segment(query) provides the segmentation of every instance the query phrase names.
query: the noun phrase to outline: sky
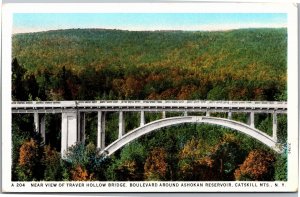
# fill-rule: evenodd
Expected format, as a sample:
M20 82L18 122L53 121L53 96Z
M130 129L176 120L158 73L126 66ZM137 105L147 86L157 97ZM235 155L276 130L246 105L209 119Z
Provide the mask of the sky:
M13 15L13 33L21 33L45 31L51 30L64 29L90 28L113 29L136 31L175 30L198 31L215 31L236 29L245 28L270 28L287 27L287 14L277 13L18 13Z

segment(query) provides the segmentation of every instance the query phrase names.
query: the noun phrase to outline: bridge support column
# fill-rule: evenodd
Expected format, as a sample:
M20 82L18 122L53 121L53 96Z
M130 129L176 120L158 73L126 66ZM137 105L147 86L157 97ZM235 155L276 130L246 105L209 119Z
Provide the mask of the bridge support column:
M46 141L45 125L45 114L40 114L36 112L34 114L34 119L35 131L41 134L42 137L44 142Z
M38 132L39 132L39 124L40 126L39 121L39 115L36 111L36 113L34 113L34 119L35 131Z
M162 119L166 118L166 111L163 111L162 114Z
M77 128L78 119L77 121L78 116L76 111L72 111L68 112L62 112L62 117L61 136L61 154L63 158L65 156L65 152L68 148L76 143L78 138Z
M188 112L186 111L184 111L184 116L188 116Z
M210 116L210 112L208 111L206 111L206 116Z
M78 128L77 130L78 134L77 133L78 140L76 141L84 142L85 140L85 113L83 112L78 112Z
M121 138L125 133L125 121L123 111L120 111L119 114L119 136L117 137Z
M230 110L228 113L228 119L230 119L231 121L232 117L232 112Z
M97 148L104 149L105 147L105 112L99 111L98 112L98 118L97 135Z
M40 117L40 132L44 142L46 142L46 138L45 125L45 121L46 117L45 119L45 114L41 114Z
M273 121L272 120L273 123L273 138L276 143L277 141L277 115L275 111L273 114L273 119L272 117Z
M250 125L250 127L255 128L255 125L254 120L255 122L254 112L250 112L248 116L248 125Z
M146 112L142 111L139 113L141 113L140 116L140 126L143 126L145 123L145 114L144 113Z

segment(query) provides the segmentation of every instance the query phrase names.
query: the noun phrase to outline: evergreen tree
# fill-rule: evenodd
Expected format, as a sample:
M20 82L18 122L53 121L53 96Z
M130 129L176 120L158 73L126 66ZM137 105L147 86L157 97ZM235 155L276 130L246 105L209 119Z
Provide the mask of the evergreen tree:
M26 72L26 69L21 66L16 58L14 58L12 64L12 98L13 100L26 101L28 98L28 94L26 90L24 76Z

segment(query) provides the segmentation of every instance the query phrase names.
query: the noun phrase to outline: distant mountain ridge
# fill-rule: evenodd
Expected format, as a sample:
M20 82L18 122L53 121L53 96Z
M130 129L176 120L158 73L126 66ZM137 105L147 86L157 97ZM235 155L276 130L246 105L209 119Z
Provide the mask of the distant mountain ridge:
M154 30L136 30L118 29L100 28L74 28L60 29L42 30L37 31L27 32L14 33L14 35L23 34L28 34L41 33L52 32L65 31L79 30L84 30L107 31L116 31L135 32L223 32L239 30L256 29L287 29L284 27L275 27L277 28L271 27L256 27L254 28L236 28L228 29L210 30L200 30L202 29L196 30L183 30L177 29L179 30L174 29L166 30L158 30L160 29Z
M200 31L132 31L97 29L71 29L13 35L12 42L13 51L12 55L26 70L27 75L35 75L39 84L42 80L45 73L49 73L50 78L59 76L63 69L70 73L78 78L72 82L79 89L86 77L101 77L105 87L98 89L100 95L115 91L115 94L120 94L117 98L145 98L149 99L166 98L173 98L171 95L178 99L191 98L215 98L215 96L210 96L226 90L227 92L216 97L220 98L236 98L227 91L228 87L233 92L242 91L243 96L235 99L244 99L248 98L273 100L275 96L286 89L287 69L287 28L259 28L257 29L243 29L227 31L210 32ZM122 91L118 92L117 88L125 84ZM129 90L132 86L140 90ZM267 86L267 92L263 93ZM184 93L189 89L190 93Z
M202 44L209 43L221 47L224 42L228 43L227 48L239 49L241 42L251 44L255 44L259 47L268 48L268 45L277 45L274 50L278 49L279 54L283 52L287 41L287 32L286 28L263 28L261 29L245 29L215 32L195 31L130 31L107 29L78 29L56 30L41 32L21 34L17 34L13 36L13 57L17 57L23 63L23 57L28 59L28 53L32 53L32 50L50 53L42 46L45 44L53 49L65 48L64 44L68 43L68 48L72 49L72 53L77 48L76 52L81 52L80 47L76 44L90 44L91 49L107 49L108 45L111 52L115 51L119 47L123 47L123 49L130 49L136 47L141 49L141 45L145 45L151 49L156 45L160 45L162 49L176 48L184 51L187 44L198 44L197 48ZM211 46L205 45L206 49L211 51ZM122 45L130 43L133 46L124 46ZM39 55L31 58L39 59ZM54 54L46 54L58 56L57 55L54 50ZM272 41L276 43L266 42L263 41ZM88 50L85 55L89 55ZM37 66L33 61L34 67ZM135 47L134 44L140 45ZM204 39L208 37L208 41ZM156 51L149 51L154 53ZM153 44L151 47L151 41ZM193 56L195 54L189 54Z

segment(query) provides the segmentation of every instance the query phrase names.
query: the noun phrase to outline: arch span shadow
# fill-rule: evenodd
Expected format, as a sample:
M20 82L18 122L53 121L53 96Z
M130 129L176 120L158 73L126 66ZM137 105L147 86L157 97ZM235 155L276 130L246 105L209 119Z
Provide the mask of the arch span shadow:
M102 152L106 153L108 156L112 154L116 151L123 147L123 146L144 135L152 132L158 129L169 126L187 123L202 123L222 126L225 127L236 130L240 132L250 136L255 139L266 145L275 151L279 153L281 152L281 149L277 146L277 142L271 137L259 130L255 128L253 128L246 124L232 120L223 118L212 117L204 116L184 116L180 117L176 117L166 118L154 121L137 128L129 132L106 147Z

